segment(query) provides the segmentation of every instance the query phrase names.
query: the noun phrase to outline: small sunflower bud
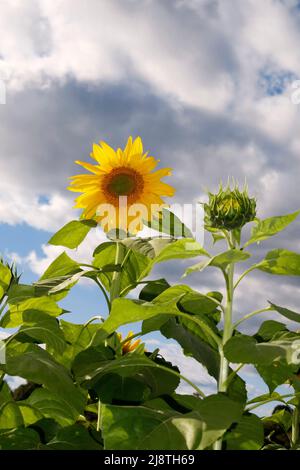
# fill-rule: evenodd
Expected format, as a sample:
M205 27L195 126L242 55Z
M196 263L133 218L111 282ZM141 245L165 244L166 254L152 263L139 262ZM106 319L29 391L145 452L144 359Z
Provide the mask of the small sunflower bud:
M221 185L218 194L209 193L209 200L208 204L204 204L205 214L205 222L208 227L219 229L225 229L230 231L236 229L240 229L247 223L254 220L256 216L256 202L255 198L250 198L246 189L241 193L236 186L232 191L228 185L224 191Z

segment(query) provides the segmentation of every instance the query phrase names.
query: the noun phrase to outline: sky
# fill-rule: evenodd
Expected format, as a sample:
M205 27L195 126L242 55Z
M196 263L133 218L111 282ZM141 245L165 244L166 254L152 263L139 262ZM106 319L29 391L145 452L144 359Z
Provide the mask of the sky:
M293 83L300 78L300 2L291 0L123 0L0 0L0 82L6 89L5 104L0 104L0 245L2 254L8 259L16 259L24 283L35 281L62 250L46 244L51 235L65 223L79 216L73 208L73 194L67 191L68 177L78 172L74 160L88 160L93 143L103 139L114 147L123 147L129 135L142 137L145 148L165 166L173 168L173 176L167 181L178 189L172 202L194 203L205 200L207 190L215 191L220 181L232 176L243 185L246 177L250 192L258 201L258 217L266 217L292 212L300 208L299 192L300 168L300 104L292 103ZM299 311L300 288L298 278L278 278L256 273L240 286L236 299L235 318L266 305L266 299ZM65 319L82 323L95 314L106 314L103 300L95 288L86 282L76 287L64 305L71 312ZM221 279L212 269L183 280L181 276L190 262L166 263L157 267L152 277L166 277L173 283L184 282L204 291L221 289ZM213 390L214 385L203 369L180 355L178 347L153 335L149 344L159 344L168 359L180 358L181 364L203 389ZM279 236L254 249L254 259L261 259L266 251L276 247L300 251L299 222L295 222ZM79 260L90 259L91 252L104 238L100 231L93 231L78 250L67 253ZM245 367L244 375L250 380L253 393L262 393L266 388L254 377L252 367ZM243 331L254 333L265 316L253 319ZM275 313L267 317L281 320Z

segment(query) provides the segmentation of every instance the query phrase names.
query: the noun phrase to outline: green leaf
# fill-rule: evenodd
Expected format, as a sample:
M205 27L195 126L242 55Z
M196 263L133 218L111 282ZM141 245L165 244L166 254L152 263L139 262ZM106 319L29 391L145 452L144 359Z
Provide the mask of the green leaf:
M178 310L177 303L185 293L184 290L190 289L186 286L176 286L176 290L172 287L166 290L151 303L141 304L128 299L115 299L113 302L111 311L109 316L101 326L95 336L94 341L94 345L98 344L104 340L107 336L116 331L119 326L138 321L148 320L158 315L169 315L185 317L196 323L205 330L205 332L213 338L216 344L219 344L219 339L214 331L208 326L207 321L203 321L203 319L195 315L189 315ZM184 292L178 293L180 287ZM174 295L177 289L177 297ZM164 298L164 302L160 301Z
M74 220L68 223L52 236L48 242L49 244L63 246L72 249L77 248L79 245L85 238L91 229L97 227L97 222L91 219L89 220Z
M215 256L211 259L210 266L220 267L221 269L225 270L226 268L229 264L233 264L247 260L251 255L250 253L236 249L232 249L225 252Z
M43 449L68 450L102 450L103 448L100 443L93 439L89 431L82 426L83 425L75 424L59 430L57 434Z
M38 297L39 296L39 292L35 287L31 285L21 284L12 284L12 285L9 289L7 294L8 298L8 302L10 305L17 304L34 297Z
M247 404L249 405L251 404L264 402L268 400L273 401L280 401L284 402L283 398L281 396L278 392L273 392L271 393L269 395L269 393L258 396L250 400L249 400ZM271 399L273 400L270 400Z
M237 363L247 363L261 365L267 365L272 364L273 361L278 361L282 359L290 360L293 353L292 345L292 341L272 341L265 343L257 343L254 337L243 335L233 336L225 345L224 352L226 357L230 362Z
M164 279L158 279L160 280L153 281L149 281L141 291L140 290L139 299L141 300L150 302L163 292L170 287L170 284Z
M226 444L226 450L258 450L262 447L264 440L264 432L263 425L261 419L257 416L253 414L244 414L241 419L224 437Z
M265 219L266 220L259 220L257 224L252 227L251 237L245 245L245 247L251 244L259 242L277 234L278 233L283 230L298 217L300 211L296 211L296 212L282 216L277 216Z
M174 259L185 259L198 256L210 256L205 249L197 242L194 239L191 238L187 239L182 239L176 240L166 245L154 259L152 263L155 264Z
M256 268L260 270L272 274L277 275L300 276L300 254L286 250L282 249L276 249L267 253L266 258L256 265Z
M6 265L4 265L0 260L0 300L7 291L9 287L12 277L11 269Z
M25 403L22 401L18 403L19 409L23 418L24 424L26 426L30 425L36 422L42 418L43 417L40 411L34 407Z
M24 312L29 311L39 311L54 317L61 315L66 312L62 308L58 306L54 299L48 296L43 296L41 297L29 298L17 304L12 304L9 309L2 318L0 324L1 327L10 327L8 328L16 327L22 324L24 320L23 319Z
M172 318L162 325L160 329L161 333L167 338L175 339L181 346L185 355L191 357L192 357L202 364L207 370L210 375L217 379L219 374L219 356L217 350L212 347L203 337L203 333L200 327L194 323L185 320Z
M38 433L32 429L26 428L18 428L14 429L4 432L0 432L0 450L29 450L38 449L40 443L40 439Z
M287 382L287 380L291 378L296 371L295 366L298 370L299 366L288 365L286 361L282 359L282 360L275 361L267 365L257 365L256 370L267 385L271 394L278 386L283 384Z
M162 214L161 218L154 218L150 221L144 221L144 224L162 233L168 234L175 238L183 237L187 238L191 238L193 237L192 233L189 228L184 225L177 216L167 209L163 208L162 210Z
M193 401L197 406L193 412L184 414L167 410L160 410L139 406L129 406L123 407L108 405L103 405L103 435L106 449L133 450L141 449L146 450L201 450L210 446L221 436L231 424L239 419L242 411L242 406L229 399L224 395L219 394L208 397L202 400Z
M268 341L272 339L272 338L277 332L282 331L286 331L286 325L282 323L272 320L267 320L262 323L258 331L255 336L259 341L263 340L264 341Z
M26 401L24 402L32 406L40 412L44 417L53 419L62 426L66 426L74 423L78 416L78 414L73 407L69 405L67 401L61 399L61 397L56 394L49 391L43 388L39 388L34 390Z
M7 402L1 405L0 410L0 429L6 429L15 428L23 425L24 423L22 415L19 408L17 404L11 401L12 402Z
M10 389L8 385L4 380L0 380L0 406L7 402L12 400L12 395Z
M41 343L44 343L48 346L53 348L58 354L62 354L66 348L67 345L62 332L56 319L49 315L41 311L35 310L28 310L23 313L23 324L19 331L20 334L25 333L29 336L33 338Z
M232 423L236 422L240 419L243 409L243 403L232 400L220 392L219 394L210 395L202 400L200 400L195 409L205 423L205 431L203 434L201 441L201 448L204 449L212 445L216 440L220 438L231 425Z
M143 278L143 273L148 267L151 261L147 256L135 250L133 250L120 243L120 248L122 251L122 258L126 259L122 267L120 275L121 291L124 291L124 295L132 288L134 288L139 280ZM102 269L114 262L116 255L116 243L109 242L101 245L95 251L93 265L98 268ZM113 272L108 272L105 274L99 274L102 283L108 291L110 289L111 281L113 276Z
M189 267L185 272L184 277L190 274L195 272L199 272L203 271L206 267L210 266L217 267L223 270L225 270L228 265L244 261L248 259L251 255L247 252L235 249L232 249L217 255L209 259L196 264L196 265Z
M39 281L47 280L63 276L76 274L77 272L81 271L79 264L73 260L64 252L58 256L50 265L41 277Z
M180 380L178 376L174 376L175 369L168 367L166 362L158 363L146 357L132 354L128 354L121 358L113 360L99 362L97 366L91 368L87 362L87 358L85 354L84 361L75 360L75 369L78 382L82 383L84 387L98 391L100 385L100 390L105 389L107 375L112 373L117 374L122 377L130 377L137 381L147 385L151 391L151 397L153 397L172 393L178 387ZM87 373L87 367L90 369ZM148 400L150 396L146 396Z
M44 313L54 317L58 316L65 312L62 308L60 308L52 298L48 297L36 297L38 298L33 298L23 301L18 304L11 305L9 310L5 314L1 320L1 327L14 327L18 326L23 323L23 316L25 312L32 311Z
M208 294L204 295L198 292L194 291L195 292L188 293L179 301L179 305L185 312L195 314L203 314L213 316L209 314L215 314L217 308L222 299L222 294L215 292L209 292ZM220 320L218 318L217 322Z
M105 447L106 450L154 450L193 450L198 448L202 433L203 423L198 419L192 415L183 415L173 412L164 412L139 406L130 406L122 407L110 405L104 405L102 411L102 429Z
M7 355L6 372L10 375L16 375L44 386L57 395L81 414L85 403L85 398L82 392L74 385L71 377L66 369L61 365L54 361L48 352L34 345L19 346L15 349L18 351L23 350L22 354L16 354L16 351L9 345L7 348Z
M279 306L273 303L269 302L269 303L273 310L277 311L279 313L290 320L295 322L300 323L300 314L286 308L282 307Z

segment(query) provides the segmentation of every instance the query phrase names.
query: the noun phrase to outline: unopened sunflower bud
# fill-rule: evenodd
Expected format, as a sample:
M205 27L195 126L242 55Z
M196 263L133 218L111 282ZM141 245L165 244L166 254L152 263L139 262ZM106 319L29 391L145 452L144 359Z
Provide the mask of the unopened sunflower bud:
M256 216L256 202L255 198L250 198L246 189L242 193L236 186L232 191L229 186L224 190L221 185L218 194L209 193L209 200L208 204L204 204L205 214L205 222L208 227L219 229L225 229L229 231L242 228L247 223L254 220Z

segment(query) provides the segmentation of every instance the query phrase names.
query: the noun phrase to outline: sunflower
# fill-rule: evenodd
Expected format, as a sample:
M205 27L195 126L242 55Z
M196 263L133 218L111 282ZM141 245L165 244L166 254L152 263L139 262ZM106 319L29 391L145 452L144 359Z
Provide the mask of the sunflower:
M97 163L93 164L80 161L75 162L93 174L82 174L71 177L72 181L69 190L83 193L77 198L75 207L83 209L82 217L86 219L94 218L106 232L117 229L123 230L127 233L135 233L143 228L143 220L151 221L154 216L159 216L163 207L167 206L161 196L173 196L175 191L173 187L161 181L162 178L171 174L171 168L165 168L154 171L159 161L143 152L142 138L138 137L133 141L130 136L123 151L119 147L116 151L103 141L93 145L93 151L90 155Z
M137 347L141 344L141 340L139 339L132 342L132 340L130 339L134 334L131 330L123 340L123 338L121 333L117 333L118 338L121 343L123 343L122 346L122 354L124 355L128 353L132 352L137 349Z

